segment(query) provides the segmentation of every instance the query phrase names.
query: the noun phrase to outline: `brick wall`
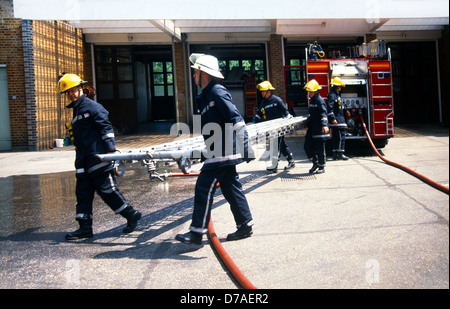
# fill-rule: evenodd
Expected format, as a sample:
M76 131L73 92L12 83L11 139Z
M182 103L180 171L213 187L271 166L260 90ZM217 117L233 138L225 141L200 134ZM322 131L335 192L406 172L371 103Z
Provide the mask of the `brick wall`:
M85 45L83 41L82 31L60 21L35 21L10 18L1 18L0 23L0 64L7 64L9 104L10 108L11 140L13 150L44 150L54 146L55 139L65 137L66 133L64 124L72 119L71 110L66 109L65 105L69 103L66 97L55 93L54 89L59 76L62 72L78 74L84 79L92 80L91 56L90 47Z
M0 18L0 63L7 65L8 89L10 116L11 138L11 145L14 150L27 150L27 142L28 133L27 128L26 101L24 69L24 63L22 39L22 23L20 19L6 18Z
M174 51L175 69L176 81L177 93L176 104L177 110L178 122L187 123L188 125L192 124L190 112L189 86L185 87L186 83L189 79L186 75L185 65L190 67L189 63L186 64L184 63L185 59L188 59L189 55L183 55L183 42L174 42ZM186 71L190 74L190 68ZM187 115L189 112L189 116Z
M271 34L270 38L269 47L269 80L275 89L274 94L285 100L284 75L284 71L283 69L284 65L283 61L284 57L283 52L284 52L283 45L283 36L276 34Z
M83 44L81 30L64 23L56 21L32 21L33 57L33 69L30 68L34 75L34 103L32 94L27 99L27 110L30 111L35 107L36 127L36 136L28 136L30 149L42 150L53 146L55 138L63 138L67 135L64 125L72 119L71 110L64 108L69 102L66 97L55 93L54 89L59 76L62 72L80 75L84 80ZM27 84L27 92L30 85ZM34 125L29 123L28 127ZM24 47L25 55L27 51Z

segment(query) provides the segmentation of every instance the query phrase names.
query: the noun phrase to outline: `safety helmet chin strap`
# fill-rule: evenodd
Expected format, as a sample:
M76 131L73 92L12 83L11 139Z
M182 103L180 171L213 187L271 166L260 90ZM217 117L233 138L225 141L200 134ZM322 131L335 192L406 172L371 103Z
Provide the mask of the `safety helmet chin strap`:
M199 70L200 72L199 77L200 87L203 89L204 88L202 83L203 75L204 75L209 79L207 85L206 83L205 88L213 78L208 74L200 70Z
M270 90L266 90L265 93L266 94L262 97L265 99L269 98L271 95L271 94Z

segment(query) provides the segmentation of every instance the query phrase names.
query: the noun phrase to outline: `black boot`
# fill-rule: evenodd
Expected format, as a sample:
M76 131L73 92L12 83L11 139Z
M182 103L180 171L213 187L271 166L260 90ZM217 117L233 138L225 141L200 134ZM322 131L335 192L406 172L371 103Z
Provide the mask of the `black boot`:
M317 162L313 162L313 166L312 167L309 171L310 174L314 173L319 167L318 163Z
M316 174L320 174L325 173L325 168L326 167L323 166L319 167L319 168L316 173Z
M80 227L79 229L73 232L71 232L65 235L66 240L75 240L94 237L93 236L92 223L92 219L78 219L78 220Z
M292 154L289 154L286 158L288 161L288 165L283 169L287 170L295 167L295 162L293 158Z
M195 232L190 231L184 234L180 234L176 235L175 239L183 243L188 244L195 244L199 245L202 243L202 239L203 235Z
M133 232L142 216L142 215L139 211L134 210L132 206L128 205L125 209L120 212L120 213L123 217L127 219L127 224L125 228L123 229L123 233L129 233Z
M227 235L227 241L231 241L238 240L249 237L253 234L252 227L245 224L244 224L239 227L238 228L236 232L232 233Z
M348 160L349 158L342 153L340 153L338 157L339 157L340 160Z

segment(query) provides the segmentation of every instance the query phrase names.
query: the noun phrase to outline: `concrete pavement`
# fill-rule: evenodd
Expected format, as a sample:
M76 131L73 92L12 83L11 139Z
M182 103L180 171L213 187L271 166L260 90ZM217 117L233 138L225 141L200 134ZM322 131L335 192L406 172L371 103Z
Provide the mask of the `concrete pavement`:
M327 161L326 174L308 175L310 165L303 152L303 131L287 137L287 142L294 152L296 168L270 175L264 171L268 161L255 160L249 164L241 164L238 168L255 221L253 237L228 243L225 236L235 228L231 213L221 194L217 194L212 215L215 230L224 247L240 269L257 288L267 289L338 288L449 288L449 197L412 176L383 162L369 151L362 150L348 151L351 159L347 161ZM171 205L159 211L145 211L141 227L129 235L120 235L117 222L102 214L99 220L102 224L93 240L74 244L62 241L67 222L74 220L68 216L60 223L51 227L35 226L41 232L23 237L18 233L11 235L6 229L0 230L0 243L3 247L0 288L47 288L196 288L233 289L239 287L218 261L206 238L201 246L181 244L174 240L175 234L188 231L195 179L172 179L164 183L158 183L150 189L175 197ZM392 138L383 151L386 158L404 165L448 187L449 183L449 147L448 130L425 130L419 131L408 131L401 137ZM39 173L59 171L72 170L73 150L32 153L20 153L25 156L18 165L17 156L0 152L0 178L25 170L31 172L30 163ZM136 167L131 174L119 181L135 181L141 167ZM144 198L157 204L158 196L153 194ZM261 144L256 148L260 155L265 150ZM287 163L282 160L280 169Z

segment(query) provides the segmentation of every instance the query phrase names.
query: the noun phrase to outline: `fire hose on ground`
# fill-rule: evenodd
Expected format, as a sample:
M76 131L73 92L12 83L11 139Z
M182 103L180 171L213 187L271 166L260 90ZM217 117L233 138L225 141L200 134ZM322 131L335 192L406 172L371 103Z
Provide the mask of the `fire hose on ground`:
M190 173L191 161L192 157L199 157L200 152L204 151L204 145L203 138L195 137L178 142L155 146L150 149L144 149L126 153L104 154L96 156L102 161L116 162L115 164L118 176L122 176L125 171L125 167L124 162L140 161L143 165L147 166L151 180L155 178L163 181L169 177L198 176L199 173ZM249 140L250 144L256 144L268 138L274 138L288 134L300 128L305 121L306 117L301 116L287 119L278 119L248 126ZM236 265L223 247L215 232L211 219L208 226L208 233L213 246L221 259L237 281L246 289L257 289L245 276ZM183 173L166 173L160 174L156 172L156 162L176 161L179 167Z
M220 241L217 236L213 226L212 219L210 219L208 227L208 233L210 237L212 243L217 252L229 270L233 275L236 280L246 289L257 289L246 277L240 270L231 258L223 247Z
M400 169L408 173L424 182L438 190L439 190L447 194L449 194L449 188L446 187L410 169L402 165L384 158L377 150L371 138L370 137L366 126L362 115L360 113L360 118L367 137L371 145L371 146L379 158L385 162L386 163L390 165Z

